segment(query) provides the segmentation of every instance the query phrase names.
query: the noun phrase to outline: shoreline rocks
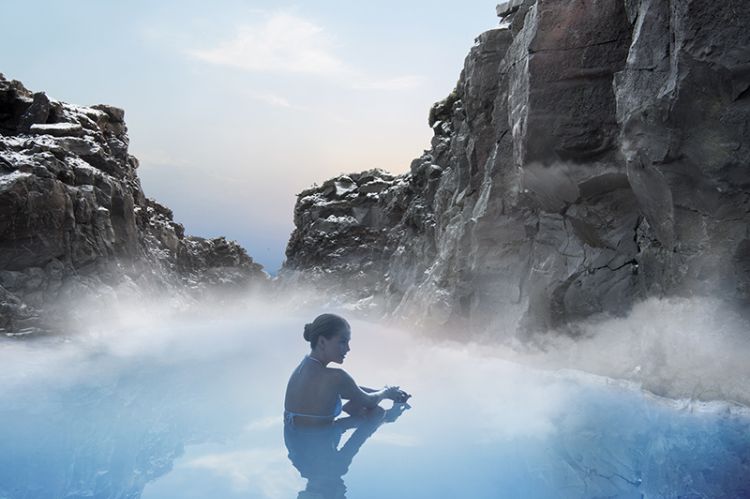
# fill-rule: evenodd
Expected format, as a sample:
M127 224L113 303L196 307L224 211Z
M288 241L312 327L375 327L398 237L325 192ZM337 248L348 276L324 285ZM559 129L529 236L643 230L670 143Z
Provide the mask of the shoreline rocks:
M86 297L105 306L126 298L142 298L167 293L187 302L206 294L208 290L242 289L265 283L268 277L240 246L223 238L208 239L186 236L182 226L174 221L171 210L145 197L137 174L138 160L127 152L129 142L123 109L105 105L81 107L50 99L43 92L32 93L16 80L9 81L0 74L0 332L10 335L57 330L71 313L72 305Z

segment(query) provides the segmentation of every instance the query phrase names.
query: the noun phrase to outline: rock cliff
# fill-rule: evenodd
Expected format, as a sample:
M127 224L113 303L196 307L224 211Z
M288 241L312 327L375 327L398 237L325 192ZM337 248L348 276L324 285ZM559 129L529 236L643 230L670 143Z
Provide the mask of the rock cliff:
M189 300L209 289L242 287L264 281L267 276L240 246L223 238L207 239L185 236L183 227L174 221L169 209L144 196L136 171L139 161L128 153L128 139L123 110L107 105L80 107L50 99L42 92L32 93L16 80L9 81L0 74L0 333L19 334L54 329L68 312L68 305L88 297L103 305L131 295L169 294Z
M381 313L417 322L510 333L561 327L598 314L624 314L637 301L650 296L706 294L746 305L750 297L750 57L750 3L740 0L717 2L706 0L516 0L498 5L501 26L481 34L470 51L454 91L430 110L429 123L434 132L431 149L412 162L409 173L397 177L376 171L339 176L300 194L295 210L295 230L289 243L284 274L307 280Z

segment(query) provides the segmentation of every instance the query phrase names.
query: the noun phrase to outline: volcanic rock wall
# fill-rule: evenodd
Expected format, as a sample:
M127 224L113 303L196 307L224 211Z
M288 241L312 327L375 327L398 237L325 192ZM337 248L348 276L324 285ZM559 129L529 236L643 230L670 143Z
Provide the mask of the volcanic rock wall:
M740 0L525 0L499 4L500 26L477 37L454 91L430 110L429 124L434 131L431 148L413 162L409 173L396 177L369 171L363 183L358 175L341 176L300 194L284 272L343 295L345 300L359 299L382 313L419 322L509 332L557 327L602 313L624 314L635 301L654 295L717 295L746 306L750 297L750 129L750 3Z
M188 299L215 287L241 287L265 280L267 276L240 246L223 238L208 240L184 235L184 227L174 222L171 210L145 197L136 173L139 161L128 153L128 139L123 110L109 106L79 107L49 99L44 93L32 93L16 80L9 81L0 74L0 332L15 334L54 329L61 322L69 306L90 296L104 304L129 296L145 296L149 293L170 294Z

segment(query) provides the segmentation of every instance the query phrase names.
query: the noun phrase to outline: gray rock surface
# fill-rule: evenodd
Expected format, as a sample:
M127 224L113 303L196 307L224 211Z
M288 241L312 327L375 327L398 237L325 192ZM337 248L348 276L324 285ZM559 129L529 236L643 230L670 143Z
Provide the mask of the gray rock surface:
M407 183L381 170L371 170L360 173L340 176L300 193L294 212L295 229L291 236L286 252L286 262L281 274L282 283L293 285L311 283L316 286L322 286L326 294L337 295L345 302L356 302L369 297L387 269L389 235L388 230L400 221L400 213L397 206L389 204L389 200L397 202L405 199L402 192ZM290 272L289 269L306 269L301 273Z
M18 81L9 81L0 75L0 332L10 335L55 329L69 313L69 306L88 297L105 305L130 296L171 295L187 300L196 299L210 289L236 289L267 281L267 276L239 245L221 238L209 240L185 236L183 227L174 221L172 212L144 195L137 174L138 160L128 153L128 139L123 110L110 106L79 107L49 99L44 93L31 93Z
M295 211L296 229L289 243L284 273L313 281L349 300L363 299L379 312L414 323L507 333L574 326L575 320L605 314L625 314L636 301L650 296L706 294L746 307L750 299L750 164L750 30L750 3L741 0L668 2L653 0L528 0L501 6L502 26L481 34L470 51L455 90L430 110L428 123L434 131L431 148L413 162L408 174L395 177L379 173L388 188L374 193L361 182L342 193L333 188L337 178L300 194Z

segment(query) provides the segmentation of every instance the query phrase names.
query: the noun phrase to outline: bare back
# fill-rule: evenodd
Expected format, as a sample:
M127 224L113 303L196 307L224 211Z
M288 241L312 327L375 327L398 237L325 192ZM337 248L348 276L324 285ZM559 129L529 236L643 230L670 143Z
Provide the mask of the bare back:
M286 410L296 413L313 415L321 417L328 416L333 417L339 398L339 377L340 370L321 366L305 357L291 375L287 386L284 406Z

